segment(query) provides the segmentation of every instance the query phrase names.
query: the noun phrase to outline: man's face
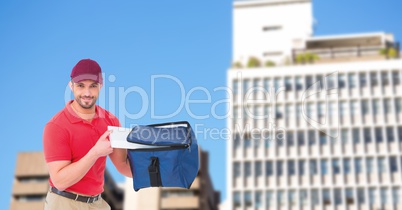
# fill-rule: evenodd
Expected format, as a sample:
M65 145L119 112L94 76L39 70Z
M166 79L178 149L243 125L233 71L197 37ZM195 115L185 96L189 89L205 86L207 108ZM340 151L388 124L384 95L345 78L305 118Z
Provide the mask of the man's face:
M85 109L89 109L93 107L96 103L101 88L101 84L91 80L84 80L77 83L71 82L70 85L72 91L74 95L75 100L81 107Z

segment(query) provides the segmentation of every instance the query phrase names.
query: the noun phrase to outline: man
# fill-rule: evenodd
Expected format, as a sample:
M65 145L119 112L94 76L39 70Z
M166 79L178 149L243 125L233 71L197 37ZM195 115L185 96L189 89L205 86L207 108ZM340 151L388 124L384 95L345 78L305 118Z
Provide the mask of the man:
M108 138L110 131L107 131L107 126L120 126L118 119L110 113L96 104L103 82L101 67L96 61L89 59L83 59L78 62L72 70L69 84L70 88L74 95L74 100L69 101L63 110L56 114L46 125L44 129L43 139L44 153L50 176L49 180L51 188L47 195L45 205L45 210L84 209L110 210L110 206L102 199L100 195L103 191L104 179L104 174L106 163L106 156L108 155L119 172L128 177L132 177L132 175L129 164L127 160L127 151L124 149L113 149Z

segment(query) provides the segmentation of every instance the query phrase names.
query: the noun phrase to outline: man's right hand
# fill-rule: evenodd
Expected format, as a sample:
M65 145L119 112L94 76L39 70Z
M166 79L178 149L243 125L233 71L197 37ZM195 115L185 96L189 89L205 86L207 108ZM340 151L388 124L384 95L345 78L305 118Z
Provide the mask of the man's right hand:
M109 140L108 141L108 137L112 131L111 130L107 130L99 139L92 149L91 149L94 154L97 158L101 157L106 156L113 152L113 149Z

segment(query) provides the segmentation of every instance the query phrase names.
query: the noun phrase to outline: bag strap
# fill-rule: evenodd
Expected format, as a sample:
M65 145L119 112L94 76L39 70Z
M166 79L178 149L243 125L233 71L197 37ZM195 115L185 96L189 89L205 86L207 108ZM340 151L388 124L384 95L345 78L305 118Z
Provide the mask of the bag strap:
M158 157L151 157L151 162L148 168L149 175L150 181L151 188L152 187L157 187L162 186L160 171L159 165L159 161Z

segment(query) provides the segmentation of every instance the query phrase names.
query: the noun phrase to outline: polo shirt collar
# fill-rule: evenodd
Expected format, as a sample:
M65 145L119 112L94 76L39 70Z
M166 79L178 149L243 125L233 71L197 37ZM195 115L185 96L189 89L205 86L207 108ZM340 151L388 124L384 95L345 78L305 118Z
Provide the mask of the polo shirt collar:
M71 103L74 101L72 100L68 102L67 102L64 113L65 112L68 119L71 123L76 123L84 121L82 118L77 115L73 109L72 110ZM92 122L96 119L100 117L104 117L105 115L105 110L99 108L98 105L95 105L95 114L92 120Z

